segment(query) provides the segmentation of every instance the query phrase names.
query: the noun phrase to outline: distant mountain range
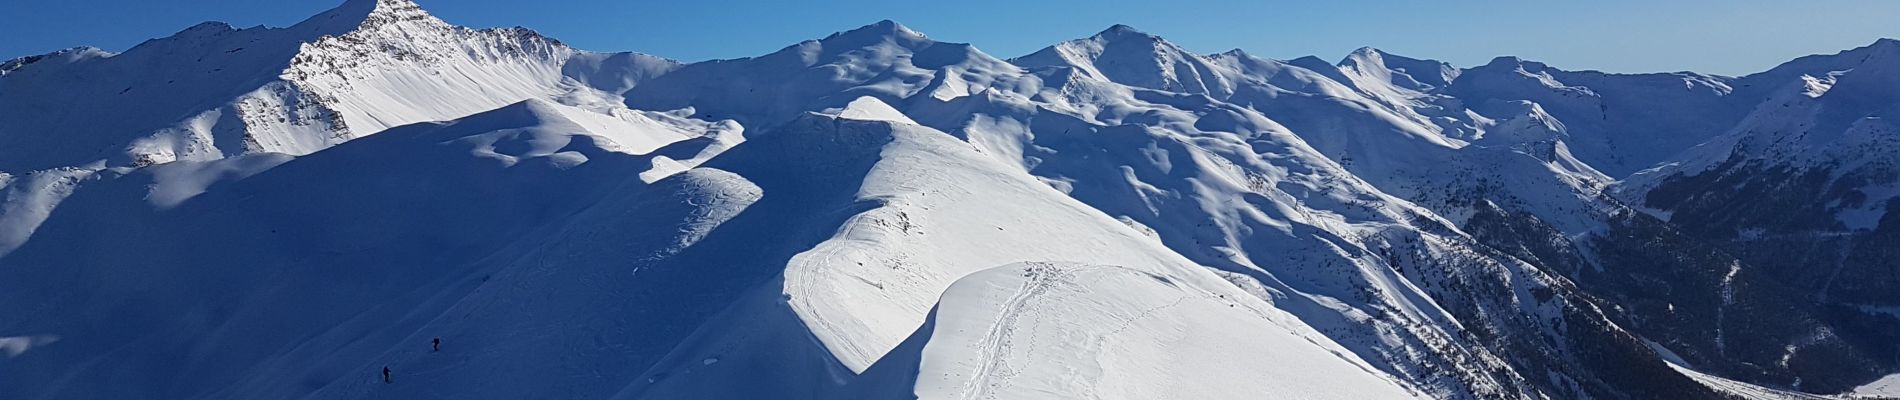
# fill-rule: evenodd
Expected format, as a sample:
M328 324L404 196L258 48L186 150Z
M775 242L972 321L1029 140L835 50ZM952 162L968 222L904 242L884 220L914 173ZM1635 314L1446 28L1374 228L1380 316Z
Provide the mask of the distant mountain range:
M116 54L88 47L0 62L0 316L0 399L149 399L572 398L599 399L1254 399L1778 399L1900 397L1900 215L1887 216L1900 197L1900 40L1798 59L1752 76L1573 72L1509 56L1469 68L1362 48L1339 61L1261 59L1236 50L1206 56L1121 24L1017 58L1000 58L884 21L752 58L684 63L647 54L584 52L524 28L472 29L444 23L408 0L354 0L285 29L204 23Z

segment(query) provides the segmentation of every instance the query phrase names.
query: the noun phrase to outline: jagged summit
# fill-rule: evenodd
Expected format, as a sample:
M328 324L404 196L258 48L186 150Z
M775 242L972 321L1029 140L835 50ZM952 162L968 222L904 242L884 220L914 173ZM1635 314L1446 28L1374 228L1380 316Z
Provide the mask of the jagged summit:
M445 27L449 25L428 13L419 5L409 0L347 0L337 7L311 17L289 29L309 34L326 35L340 35L354 31L366 29L372 29L394 24L411 23L437 27Z

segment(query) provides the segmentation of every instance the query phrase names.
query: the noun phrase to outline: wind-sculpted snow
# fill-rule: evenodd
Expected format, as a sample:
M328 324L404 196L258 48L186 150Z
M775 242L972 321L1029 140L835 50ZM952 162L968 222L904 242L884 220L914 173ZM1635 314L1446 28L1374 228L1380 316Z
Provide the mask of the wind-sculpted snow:
M1363 48L1338 61L1261 59L1236 50L1205 56L1125 25L1008 60L884 21L752 58L683 63L643 54L581 52L524 28L468 29L436 19L409 0L353 0L289 28L236 28L209 22L115 55L87 47L0 62L0 316L0 398L801 398L1524 398L1721 398L1846 392L1888 374L1900 335L1888 271L1895 231L1891 112L1898 41L1798 61L1752 76L1578 73L1508 56L1470 69Z

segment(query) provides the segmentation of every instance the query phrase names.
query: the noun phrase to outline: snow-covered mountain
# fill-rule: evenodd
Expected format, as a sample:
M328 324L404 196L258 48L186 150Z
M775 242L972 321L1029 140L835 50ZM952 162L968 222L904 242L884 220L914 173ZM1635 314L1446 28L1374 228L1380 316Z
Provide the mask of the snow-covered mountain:
M1900 106L1894 90L1900 82L1900 42L1886 38L1869 46L1831 55L1804 57L1762 73L1739 78L1741 85L1763 99L1732 129L1671 161L1635 175L1614 189L1618 195L1691 234L1717 244L1757 267L1798 297L1825 310L1824 318L1843 328L1816 334L1846 337L1869 344L1872 360L1890 359L1895 350L1891 336L1900 330L1894 311L1900 300L1892 289L1898 283L1892 251L1900 246L1892 232L1900 226L1891 213L1900 179L1895 163L1897 126L1887 121Z
M1001 58L884 21L752 58L683 63L643 54L582 52L528 30L453 27L406 0L352 0L287 29L202 24L117 54L82 48L0 63L0 316L0 398L1260 398L1753 398L1849 392L1895 370L1899 330L1884 212L1896 178L1889 148L1900 41L1798 61L1751 77L1575 72L1508 57L1471 69L1364 48L1338 61L1261 59L1236 50L1206 56L1125 25L1019 57ZM1795 265L1832 265L1825 277Z

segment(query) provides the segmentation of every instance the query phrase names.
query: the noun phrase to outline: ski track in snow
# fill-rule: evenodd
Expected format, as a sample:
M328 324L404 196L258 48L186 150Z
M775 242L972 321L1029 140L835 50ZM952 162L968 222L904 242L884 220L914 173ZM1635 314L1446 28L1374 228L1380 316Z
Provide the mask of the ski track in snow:
M988 362L982 365L974 374L977 378L966 383L964 400L993 399L988 393L996 387L1006 385L1014 375L1007 364L1012 353L1014 329L1019 326L1017 319L1040 311L1030 305L1036 298L1056 285L1067 283L1063 272L1052 268L1042 269L1033 266L1028 269L1029 278L1011 298L1003 302L1003 310L998 319L977 345L981 348L972 350L987 355ZM1034 343L1030 343L1031 352L1035 350Z

